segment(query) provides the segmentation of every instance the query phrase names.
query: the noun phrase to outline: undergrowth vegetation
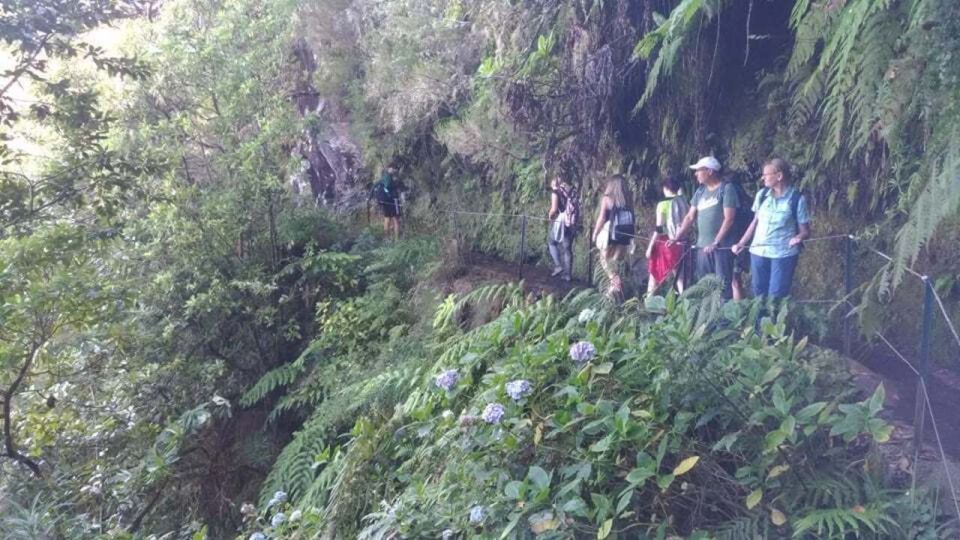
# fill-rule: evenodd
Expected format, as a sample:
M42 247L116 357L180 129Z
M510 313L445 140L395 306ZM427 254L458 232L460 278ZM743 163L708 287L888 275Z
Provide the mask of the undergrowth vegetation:
M707 281L681 297L668 296L657 313L632 303L614 308L591 290L531 301L517 285L490 285L440 303L430 328L419 328L414 347L404 332L371 340L376 350L364 350L365 359L380 358L382 367L341 388L316 408L277 461L261 493L259 516L252 515L247 535L260 529L278 538L345 537L371 538L578 537L805 538L937 538L951 530L931 509L928 497L891 484L875 445L888 441L892 427L879 417L885 394L881 385L871 396L857 397L837 353L811 345L788 330L788 309L754 327L760 305L721 303L715 282ZM499 314L489 323L465 329L462 314L470 306L493 306ZM318 370L330 378L328 359L297 379L308 382ZM340 345L349 349L351 339L341 335Z

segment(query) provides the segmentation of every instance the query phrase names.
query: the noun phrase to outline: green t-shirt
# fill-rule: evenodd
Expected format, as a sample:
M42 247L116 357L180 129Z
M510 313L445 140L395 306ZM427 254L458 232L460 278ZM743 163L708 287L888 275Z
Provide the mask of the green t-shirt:
M656 207L655 214L659 219L657 220L663 224L664 232L670 220L670 212L673 199L669 198L659 201Z
M704 186L700 186L691 200L691 206L697 207L697 247L706 247L713 243L723 222L723 208L738 208L739 204L736 188L731 184L727 183L718 186L712 191ZM729 247L738 241L728 232L720 244L720 247Z

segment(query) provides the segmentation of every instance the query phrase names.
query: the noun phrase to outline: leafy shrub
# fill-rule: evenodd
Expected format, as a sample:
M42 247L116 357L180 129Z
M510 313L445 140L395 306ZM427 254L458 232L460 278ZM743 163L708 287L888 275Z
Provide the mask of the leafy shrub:
M888 440L891 427L877 417L884 400L883 386L861 402L838 367L842 359L786 332L786 309L754 326L759 305L723 303L708 282L680 298L669 296L658 319L631 303L612 313L592 291L573 295L559 303L552 296L531 304L500 286L474 291L472 298L502 297L503 310L493 322L465 332L455 324L462 301L444 302L434 322L435 363L428 369L406 371L405 395L393 395L392 405L357 417L348 442L316 462L327 496L300 503L303 509L325 503L321 516L326 532L365 538L405 537L476 536L525 537L531 532L563 538L620 534L680 534L698 538L772 536L897 536L912 526L893 517L908 504L901 493L883 488L882 468L873 466L872 445Z

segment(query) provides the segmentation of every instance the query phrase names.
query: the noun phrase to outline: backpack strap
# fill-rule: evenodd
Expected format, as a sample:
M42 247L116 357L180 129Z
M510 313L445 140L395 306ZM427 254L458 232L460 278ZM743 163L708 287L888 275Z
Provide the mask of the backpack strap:
M799 201L803 194L799 189L795 189L790 198L790 206L793 220L795 227L796 232L799 233L800 229L800 225L798 219L798 213Z
M760 197L758 203L757 208L758 212L759 210L762 206L767 198L769 194L769 188L763 187L760 193Z

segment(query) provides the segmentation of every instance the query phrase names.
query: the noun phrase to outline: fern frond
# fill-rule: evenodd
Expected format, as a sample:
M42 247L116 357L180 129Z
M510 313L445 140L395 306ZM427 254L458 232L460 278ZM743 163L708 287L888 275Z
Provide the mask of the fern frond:
M957 212L960 207L960 144L957 137L959 133L954 135L943 158L933 166L928 180L912 205L908 221L897 234L895 246L895 260L889 282L890 286L895 287L902 281L906 269L915 262L922 248L933 235L938 225L947 217Z
M647 77L647 81L644 93L633 109L635 115L653 95L662 77L669 75L675 64L680 50L685 42L695 16L703 9L705 13L705 0L682 0L671 12L670 16L656 29L641 38L634 50L634 57L646 59L650 57L655 49L659 46L660 48ZM707 13L712 17L719 15Z
M887 535L891 529L897 529L897 524L887 513L886 505L879 503L872 503L865 506L856 505L848 508L836 508L815 510L792 522L794 530L793 538L802 538L807 533L815 533L818 538L831 539L842 539L850 535L857 537L864 537L869 533Z

